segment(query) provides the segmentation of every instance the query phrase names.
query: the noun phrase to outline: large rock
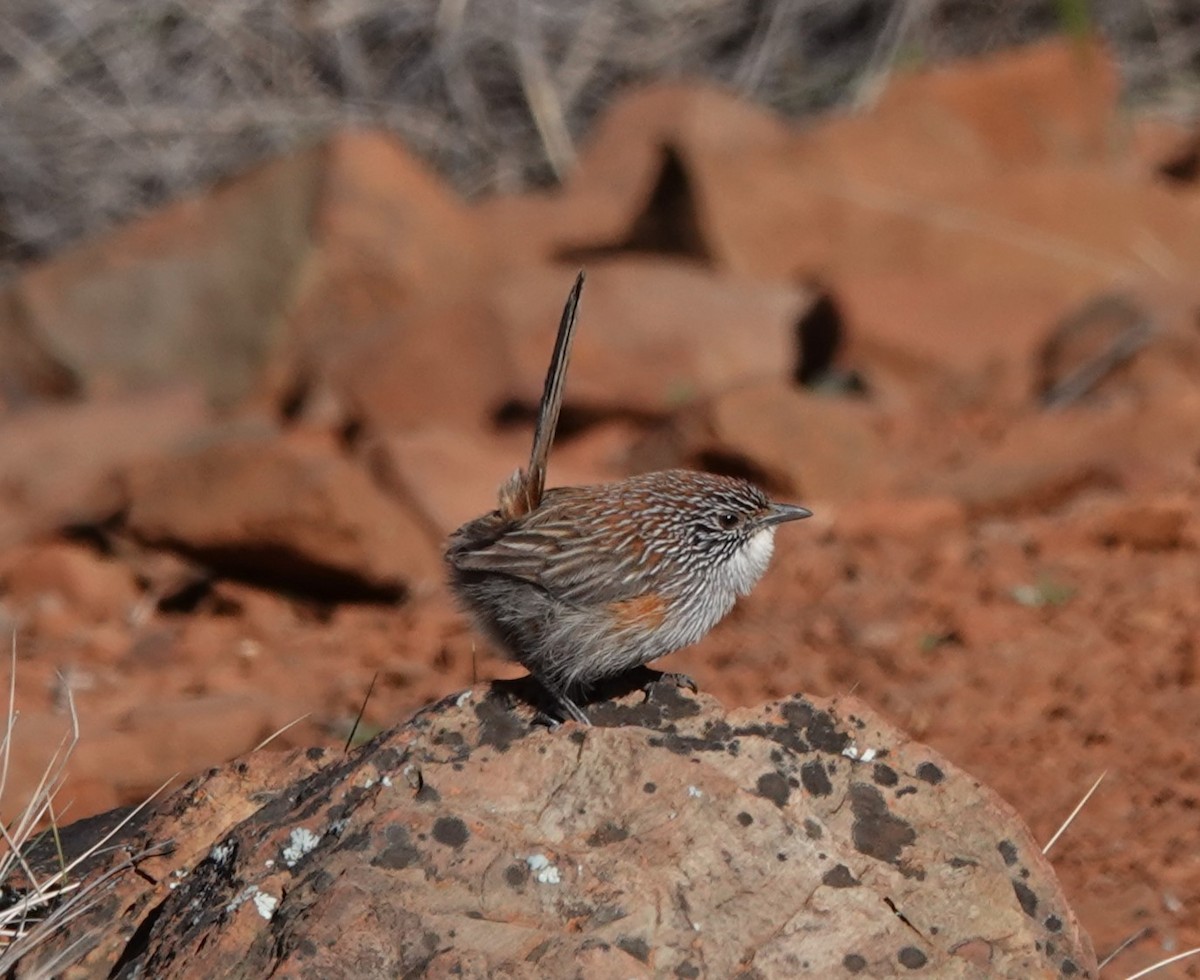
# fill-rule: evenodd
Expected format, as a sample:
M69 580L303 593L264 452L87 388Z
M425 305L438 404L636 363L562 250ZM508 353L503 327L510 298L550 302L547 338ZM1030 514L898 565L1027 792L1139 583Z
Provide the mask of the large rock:
M0 494L0 548L72 524L88 523L108 514L113 500L103 491L109 477L122 467L173 450L211 423L201 392L191 387L64 404L34 406L6 417L0 429L0 458L3 462L4 493Z
M891 478L890 450L884 435L880 413L871 405L853 398L813 393L779 381L766 381L738 387L677 413L668 424L644 439L634 459L639 469L655 469L679 466L721 471L754 479L780 494L798 495L808 502L863 498L884 489Z
M799 324L812 299L807 289L785 283L769 284L717 275L693 264L667 260L621 258L589 266L565 398L567 404L617 414L662 415L690 401L754 379L795 379L802 358ZM496 307L510 343L514 373L513 397L527 403L537 403L572 271L560 266L536 266L507 275L496 287Z
M596 727L529 728L530 709L513 707L514 684L475 689L433 707L353 756L329 758L312 749L272 769L253 758L198 779L164 804L127 842L141 873L116 877L91 897L96 904L23 964L20 977L63 949L74 962L61 975L258 977L273 974L349 977L414 975L476 977L793 976L923 975L952 978L1096 977L1096 960L1039 849L1013 811L994 794L848 699L825 704L797 697L761 708L726 712L712 698L692 698L661 682L617 701L591 707ZM153 845L171 839L172 851L153 854Z
M342 597L399 597L416 585L436 580L441 571L430 535L402 505L378 489L364 470L330 451L271 438L227 440L186 453L131 467L123 478L125 530L143 543L180 550L225 574L268 581L277 589L316 593L326 600Z
M229 402L253 390L266 366L282 378L312 347L344 332L394 315L404 305L451 295L473 271L478 248L468 210L391 137L381 134L346 132L318 146L266 164L204 196L179 202L99 240L85 243L29 270L0 296L0 318L20 318L15 325L0 319L0 336L23 335L59 373L78 378L82 390L131 386L184 377L201 383L217 401Z

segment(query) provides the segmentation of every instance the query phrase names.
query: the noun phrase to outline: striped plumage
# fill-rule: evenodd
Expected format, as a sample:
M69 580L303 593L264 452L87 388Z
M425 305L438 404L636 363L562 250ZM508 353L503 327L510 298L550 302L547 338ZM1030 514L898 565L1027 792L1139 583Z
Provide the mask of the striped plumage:
M446 555L452 588L480 626L544 686L562 715L587 723L587 717L570 698L570 691L626 671L699 640L729 611L737 597L748 593L770 563L776 524L810 515L804 508L774 503L755 485L737 478L680 470L652 473L609 484L543 490L545 466L558 415L582 278L581 274L566 306L546 384L530 464L501 487L498 509L460 527L449 539Z

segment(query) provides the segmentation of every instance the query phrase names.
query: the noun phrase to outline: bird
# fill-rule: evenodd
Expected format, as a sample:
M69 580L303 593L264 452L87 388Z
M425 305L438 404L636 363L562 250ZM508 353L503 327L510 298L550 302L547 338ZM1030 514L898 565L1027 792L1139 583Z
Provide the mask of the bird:
M528 466L514 472L499 488L497 508L462 525L448 537L445 555L451 589L468 614L507 656L526 668L547 696L550 720L591 723L574 699L597 682L617 676L700 640L729 612L738 597L748 594L769 566L778 525L812 516L808 508L773 501L755 483L733 476L678 469L648 473L605 484L545 489L547 465L561 410L569 360L585 276L581 270L565 303L541 399Z

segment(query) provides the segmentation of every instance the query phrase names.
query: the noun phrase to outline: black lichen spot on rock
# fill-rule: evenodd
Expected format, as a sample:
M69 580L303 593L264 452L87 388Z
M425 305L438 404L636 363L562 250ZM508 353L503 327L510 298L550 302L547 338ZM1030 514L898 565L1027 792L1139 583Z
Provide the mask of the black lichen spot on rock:
M442 728L432 738L432 743L436 745L443 746L442 745L457 749L463 749L465 746L465 741L460 731Z
M466 843L470 836L469 830L463 820L457 817L440 817L434 823L432 830L432 835L435 841L442 844L456 849L460 848Z
M833 787L823 764L817 760L810 760L801 766L801 780L805 789L812 797L825 797L831 795Z
M1013 888L1020 905L1025 914L1032 918L1036 916L1038 904L1038 899L1035 893L1024 882L1014 878L1012 881Z
M506 884L510 887L516 889L523 887L528 880L530 874L528 866L523 863L514 863L505 868L503 875Z
M1060 931L1062 927L1062 921L1055 915L1050 915L1045 919L1044 924L1045 928L1049 931L1055 933Z
M747 812L743 811L737 814L737 822L743 827L749 827L753 822L753 816Z
M792 699L781 706L781 714L792 726L804 729L809 744L816 749L830 754L839 755L849 744L851 740L849 735L838 730L835 719L829 712L817 710L812 704L803 699Z
M325 891L334 883L335 879L331 873L323 869L316 871L305 878L303 884L310 888L316 894L320 894Z
M618 938L616 942L617 947L623 951L644 963L648 963L650 952L650 948L647 942L643 939L639 937L623 937Z
M536 946L526 955L525 960L528 962L537 963L550 949L553 943L553 938L548 938Z
M704 730L704 737L714 741L726 742L733 736L734 732L733 728L725 720L717 720L706 723Z
M927 962L927 957L919 948L911 946L906 946L900 950L897 957L901 965L911 970L919 969L925 966Z
M853 842L859 852L889 863L898 864L902 848L916 842L916 833L909 823L888 812L886 801L878 789L868 784L856 782L851 785L849 797L854 820L851 830Z
M599 928L628 916L628 910L619 904L609 903L601 903L593 908L586 916L586 928Z
M431 785L427 782L423 782L413 798L418 802L423 803L436 803L441 801L440 793Z
M371 833L365 829L360 829L350 834L341 836L338 841L335 847L336 850L344 850L354 852L366 850L371 844Z
M576 729L569 734L569 739L573 744L582 745L586 740L586 732L582 729Z
M959 857L952 857L948 863L951 868L957 869L967 867L977 867L979 863L972 859Z
M676 967L674 974L683 980L696 980L701 976L700 969L688 960Z
M839 888L846 888L858 886L859 882L854 876L848 867L842 864L837 864L822 876L822 883L828 887Z
M310 939L304 938L298 942L295 948L298 960L309 959L315 957L318 952L317 946Z
M862 956L855 953L849 953L844 956L842 963L843 967L851 974L856 974L861 972L867 967L867 960Z
M902 787L896 791L895 796L899 798L909 795L917 794L918 790L916 786L907 786L906 787Z
M501 752L507 751L513 743L524 737L529 730L512 710L507 698L495 693L490 693L483 700L473 702L473 709L479 724L479 745L490 746Z
M1063 976L1074 976L1078 974L1079 970L1076 964L1072 961L1068 959L1065 959L1060 966L1060 974Z
M873 768L873 780L879 785L887 787L892 787L898 784L899 778L896 772L890 767L882 763L876 763Z
M818 840L822 838L823 832L821 825L816 821L811 818L805 818L803 824L806 836L809 840Z
M942 782L945 777L943 771L937 766L930 762L924 762L919 765L916 770L916 777L932 785L936 785Z
M373 761L376 768L381 774L398 770L408 756L408 750L394 747L381 748L375 755Z
M406 828L398 825L390 825L385 832L385 838L389 843L371 862L372 866L398 870L419 864L421 857L420 851L413 844Z
M305 753L307 759L314 762L319 761L325 756L325 749L321 747L310 747Z
M1018 857L1017 849L1011 841L1003 840L997 845L997 849L1006 865L1011 867L1017 863Z
M757 781L756 787L759 795L770 800L778 806L783 807L787 803L790 793L786 779L776 770L762 774Z
M628 839L629 833L626 828L611 821L604 821L587 839L587 843L593 847L601 847Z
M646 782L643 786L643 792L648 794L652 794L656 792L657 788L656 784L653 782Z

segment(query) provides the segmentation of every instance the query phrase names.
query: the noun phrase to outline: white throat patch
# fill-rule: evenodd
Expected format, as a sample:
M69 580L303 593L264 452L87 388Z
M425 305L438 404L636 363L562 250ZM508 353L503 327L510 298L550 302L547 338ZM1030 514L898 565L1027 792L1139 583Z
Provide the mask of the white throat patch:
M727 563L725 572L729 587L739 595L748 594L766 570L773 555L775 528L770 525L756 532L746 543Z

